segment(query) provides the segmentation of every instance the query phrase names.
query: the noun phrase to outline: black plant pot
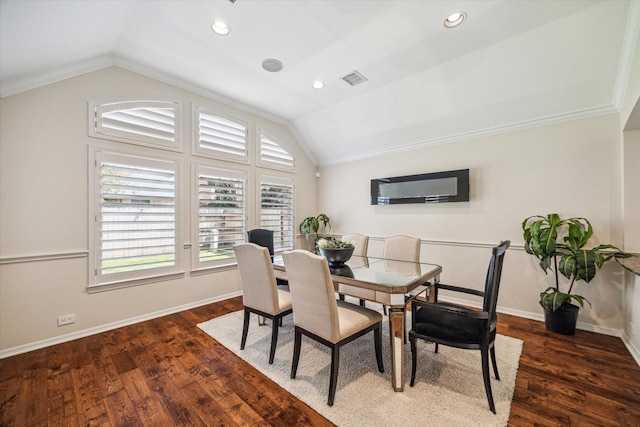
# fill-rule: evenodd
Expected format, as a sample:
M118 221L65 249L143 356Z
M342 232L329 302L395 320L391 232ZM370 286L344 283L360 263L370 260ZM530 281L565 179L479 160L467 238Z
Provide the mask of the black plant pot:
M564 304L554 312L546 308L544 309L545 315L545 324L547 329L554 332L566 335L574 335L578 316L579 307L572 304Z

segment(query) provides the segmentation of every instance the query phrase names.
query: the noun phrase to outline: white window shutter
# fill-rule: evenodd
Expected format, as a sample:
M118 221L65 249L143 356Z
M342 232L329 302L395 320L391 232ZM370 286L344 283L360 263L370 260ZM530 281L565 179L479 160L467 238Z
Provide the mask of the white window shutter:
M195 150L198 154L210 157L228 159L243 162L248 162L248 153L247 140L248 124L237 119L208 112L199 108L196 109L197 135Z
M259 143L259 148L260 152L259 159L259 163L263 166L275 168L279 169L292 170L295 168L295 161L294 156L287 151L281 144L281 143L274 138L263 132L260 132Z
M179 118L180 105L179 101L116 101L112 102L100 101L90 102L90 116L93 120L89 127L91 136L116 140L144 145L175 149L180 148Z
M198 251L195 268L204 268L211 266L228 263L230 259L235 257L233 250L233 246L244 243L246 227L246 177L240 172L210 168L202 166L197 169L197 198L198 202L197 213L197 231Z
M274 251L278 251L290 250L294 248L295 225L294 224L294 185L293 180L285 178L263 176L260 180L260 227L274 231Z
M175 272L178 266L178 255L176 230L177 216L176 207L177 203L176 184L178 167L177 163L102 152L96 154L96 177L97 187L95 216L96 254L94 285L106 284Z

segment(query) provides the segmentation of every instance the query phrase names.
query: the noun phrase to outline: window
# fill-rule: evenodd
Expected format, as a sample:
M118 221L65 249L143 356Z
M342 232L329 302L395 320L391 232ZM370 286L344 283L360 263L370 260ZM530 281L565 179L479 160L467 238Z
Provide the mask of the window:
M210 113L200 108L196 108L196 119L197 125L194 151L199 154L210 157L239 161L244 163L248 162L248 154L247 141L248 125L238 119Z
M89 132L90 136L129 142L142 145L166 148L178 150L180 146L180 130L179 121L180 103L176 101L142 101L94 101L89 103Z
M260 130L259 143L260 152L259 157L259 162L262 166L288 170L293 170L295 166L294 157L286 150L282 146L277 140Z
M90 286L100 285L163 275L178 272L179 258L177 231L177 199L176 190L179 165L175 162L151 159L98 151L95 154L95 168L94 181L95 191L93 212L94 216L94 231L93 235L95 251L93 266L94 280Z
M260 184L260 227L274 231L274 250L278 252L286 250L290 250L294 248L294 232L295 232L293 211L294 205L294 184L292 179L277 177L261 176L259 180Z
M194 240L198 240L198 249L195 255L195 268L201 268L232 263L234 258L233 246L245 242L246 218L246 175L241 172L218 169L201 166L196 166L196 187L197 194L194 198L198 203L194 234Z

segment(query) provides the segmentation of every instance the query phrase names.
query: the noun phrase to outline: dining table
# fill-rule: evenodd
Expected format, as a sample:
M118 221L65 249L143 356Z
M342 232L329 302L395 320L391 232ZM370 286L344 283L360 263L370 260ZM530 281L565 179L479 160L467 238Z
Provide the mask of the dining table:
M389 306L388 316L392 370L391 382L394 391L400 392L404 390L404 375L406 308L407 304L425 290L432 283L439 283L442 266L421 262L401 261L376 257L352 256L345 264L329 266L334 284L342 284L340 293ZM278 272L287 272L281 254L273 257L273 268Z

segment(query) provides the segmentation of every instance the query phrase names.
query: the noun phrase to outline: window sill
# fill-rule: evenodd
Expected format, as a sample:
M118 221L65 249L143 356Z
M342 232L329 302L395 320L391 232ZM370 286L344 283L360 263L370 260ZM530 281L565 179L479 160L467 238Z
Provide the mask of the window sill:
M92 285L87 288L88 293L95 293L113 290L159 282L184 278L186 272L182 271L180 272L157 276L153 276L142 278L123 281Z
M232 263L219 265L191 270L190 272L190 276L197 276L215 273L217 272L237 269L237 262Z

